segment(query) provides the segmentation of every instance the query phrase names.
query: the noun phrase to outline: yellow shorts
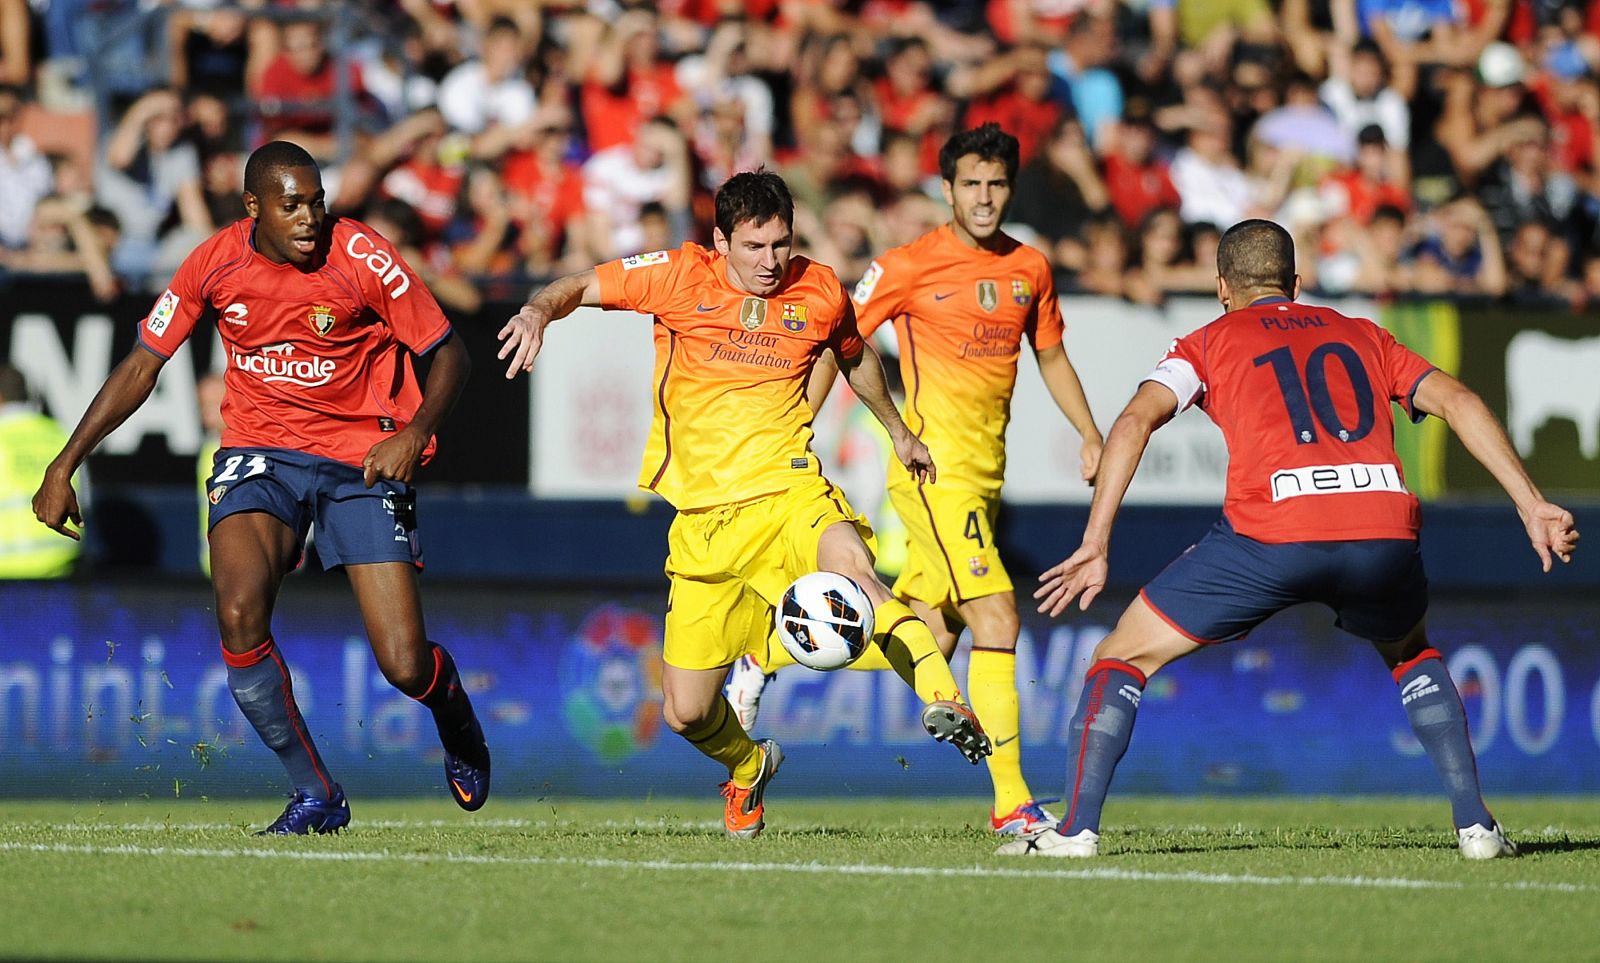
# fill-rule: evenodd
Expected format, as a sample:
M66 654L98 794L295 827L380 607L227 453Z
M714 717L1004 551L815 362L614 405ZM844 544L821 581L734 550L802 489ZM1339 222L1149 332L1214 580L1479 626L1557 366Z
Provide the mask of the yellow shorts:
M780 493L677 515L669 531L669 554L666 565L670 586L663 655L665 663L681 669L711 669L729 665L747 652L763 653L773 625L773 613L787 587L798 577L817 570L817 549L823 531L837 522L852 523L871 551L875 546L872 530L864 517L857 514L838 488L819 476Z
M1014 589L993 542L993 525L1000 501L950 484L921 484L907 476L891 478L888 488L890 499L906 528L909 545L908 558L894 586L895 595L903 600L914 600L954 615L956 606L970 600Z

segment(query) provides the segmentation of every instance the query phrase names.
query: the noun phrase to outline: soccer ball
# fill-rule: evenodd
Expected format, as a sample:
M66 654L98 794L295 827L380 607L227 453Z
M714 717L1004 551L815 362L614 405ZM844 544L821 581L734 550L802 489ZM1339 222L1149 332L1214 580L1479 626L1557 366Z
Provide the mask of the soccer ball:
M775 615L775 629L780 642L792 657L801 664L820 671L831 671L845 667L858 659L870 643L873 631L873 607L867 595L858 584L846 576L831 572L814 572L800 577L786 590Z

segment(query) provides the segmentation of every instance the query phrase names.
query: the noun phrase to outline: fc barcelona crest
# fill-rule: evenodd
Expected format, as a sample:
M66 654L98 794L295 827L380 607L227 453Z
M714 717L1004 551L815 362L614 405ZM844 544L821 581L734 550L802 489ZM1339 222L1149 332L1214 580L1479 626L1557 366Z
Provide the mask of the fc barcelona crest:
M762 327L765 323L767 311L767 303L765 299L750 297L746 297L741 304L739 312L739 320L744 329L748 331L754 331Z
M326 337L331 331L337 321L331 307L318 305L313 307L308 317L311 325L318 335Z
M1012 295L1014 301L1017 305L1025 307L1031 303L1033 296L1031 285L1024 279L1012 279L1011 283Z
M997 282L993 280L982 280L977 283L977 297L980 307L987 312L992 312L998 307L999 299Z
M969 556L969 570L974 577L983 577L989 573L990 568L985 555Z
M796 333L803 331L806 327L808 322L807 309L806 305L784 304L781 321L782 325L786 330Z

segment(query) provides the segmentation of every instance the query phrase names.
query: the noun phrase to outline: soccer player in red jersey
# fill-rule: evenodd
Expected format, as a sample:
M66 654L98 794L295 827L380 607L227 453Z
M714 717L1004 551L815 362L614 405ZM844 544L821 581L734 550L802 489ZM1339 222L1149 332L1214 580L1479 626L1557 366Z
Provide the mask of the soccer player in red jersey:
M112 372L46 474L32 503L38 520L66 536L80 537L66 522L83 523L70 476L90 452L148 398L163 364L203 318L216 323L227 354L221 447L207 484L212 572L228 684L243 713L288 771L295 788L289 805L265 833L337 832L350 818L345 795L324 766L294 700L289 672L271 634L271 615L282 577L297 566L312 523L325 568L343 565L356 595L379 668L394 686L431 709L444 748L446 780L454 800L467 811L482 807L489 789L490 760L484 737L449 652L426 637L415 571L421 566L412 477L435 450L434 432L452 406L469 372L469 357L437 303L387 241L359 221L326 216L320 170L303 148L281 140L256 149L247 162L243 198L249 217L222 229L192 252L139 328L137 346ZM410 357L433 354L425 385L419 387Z
M1223 517L1208 534L1149 583L1098 647L1070 727L1067 814L1059 828L1000 847L1001 855L1096 856L1101 808L1116 765L1127 748L1142 691L1152 672L1207 645L1237 639L1275 613L1300 602L1320 602L1334 609L1339 627L1372 642L1392 672L1414 732L1444 779L1462 856L1483 859L1516 854L1482 799L1465 713L1446 664L1425 633L1426 584L1419 549L1420 502L1407 490L1393 442L1392 401L1416 422L1430 413L1443 419L1511 496L1545 572L1556 557L1567 563L1579 540L1572 514L1542 498L1497 419L1475 393L1403 346L1373 322L1300 303L1292 239L1282 227L1266 220L1247 220L1227 230L1219 246L1217 292L1224 316L1176 342L1115 422L1101 458L1098 482L1082 546L1041 576L1040 611L1058 616L1077 596L1085 609L1106 585L1111 525L1151 434L1183 409L1197 403L1222 430L1230 457Z

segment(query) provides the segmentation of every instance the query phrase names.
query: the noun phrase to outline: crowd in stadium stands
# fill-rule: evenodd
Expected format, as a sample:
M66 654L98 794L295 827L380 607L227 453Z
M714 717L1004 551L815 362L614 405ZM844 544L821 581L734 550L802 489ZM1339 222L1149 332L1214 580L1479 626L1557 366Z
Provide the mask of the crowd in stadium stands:
M498 280L519 296L531 280L709 235L711 190L732 172L768 164L793 188L799 249L856 279L874 255L945 220L936 167L937 148L953 130L998 120L1024 147L1010 230L1047 254L1064 288L1155 304L1174 292L1211 293L1218 232L1244 217L1276 217L1296 234L1306 286L1327 294L1443 293L1586 303L1600 298L1600 0L664 0L366 0L362 3L192 0L0 0L0 271L81 272L97 295L160 284L195 242L244 211L239 199L244 154L269 138L295 139L323 161L332 211L363 216L396 242L445 303L471 309ZM72 124L90 102L113 111L102 123Z

